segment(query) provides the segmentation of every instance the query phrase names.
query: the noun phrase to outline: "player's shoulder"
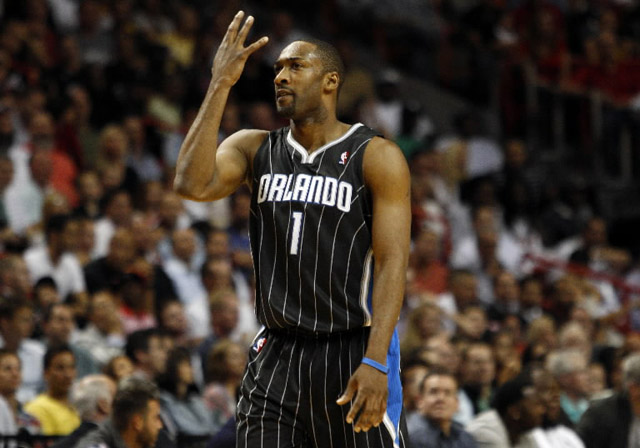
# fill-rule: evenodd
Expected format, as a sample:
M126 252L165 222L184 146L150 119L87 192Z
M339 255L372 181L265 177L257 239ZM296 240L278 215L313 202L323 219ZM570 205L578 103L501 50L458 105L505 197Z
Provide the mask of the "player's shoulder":
M367 145L364 157L364 161L365 171L369 166L369 169L374 168L384 170L388 168L401 167L407 167L407 161L399 146L390 140L379 136L374 136Z
M265 140L268 138L269 132L270 131L254 129L242 129L232 134L224 140L220 146L220 150L224 151L225 149L230 148L236 149L247 156L251 160Z

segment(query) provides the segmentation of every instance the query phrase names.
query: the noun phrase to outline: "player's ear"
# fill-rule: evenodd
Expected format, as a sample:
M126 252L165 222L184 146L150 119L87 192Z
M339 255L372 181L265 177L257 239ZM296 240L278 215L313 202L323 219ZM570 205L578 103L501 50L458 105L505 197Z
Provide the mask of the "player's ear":
M325 88L328 92L329 91L337 90L339 86L339 80L340 82L339 76L337 72L331 72L326 74L325 81Z

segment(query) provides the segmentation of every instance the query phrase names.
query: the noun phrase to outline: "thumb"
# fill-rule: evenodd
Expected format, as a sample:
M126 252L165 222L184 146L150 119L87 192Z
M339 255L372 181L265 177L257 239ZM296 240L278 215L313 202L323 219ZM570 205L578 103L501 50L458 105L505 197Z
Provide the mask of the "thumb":
M349 402L353 397L357 390L357 382L352 377L348 383L346 388L343 394L337 399L336 403L339 405L343 405Z

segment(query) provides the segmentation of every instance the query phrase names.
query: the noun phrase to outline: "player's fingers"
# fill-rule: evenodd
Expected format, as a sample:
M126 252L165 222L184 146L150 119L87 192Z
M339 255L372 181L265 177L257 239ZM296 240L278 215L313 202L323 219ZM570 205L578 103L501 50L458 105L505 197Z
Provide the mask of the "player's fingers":
M254 22L254 17L252 16L248 16L237 35L237 41L240 45L244 45L244 43L246 40L248 34Z
M359 414L364 410L365 401L360 394L358 394L351 407L346 417L346 422L350 424L354 423Z
M343 405L349 402L353 397L357 389L357 385L355 381L352 379L350 379L344 392L337 400L336 403L339 405Z
M269 39L269 38L265 36L253 43L245 49L245 52L249 55L253 53L264 46L268 43Z
M244 16L244 12L239 10L229 25L222 42L223 43L229 44L234 42L236 38L238 30L239 25L241 21Z

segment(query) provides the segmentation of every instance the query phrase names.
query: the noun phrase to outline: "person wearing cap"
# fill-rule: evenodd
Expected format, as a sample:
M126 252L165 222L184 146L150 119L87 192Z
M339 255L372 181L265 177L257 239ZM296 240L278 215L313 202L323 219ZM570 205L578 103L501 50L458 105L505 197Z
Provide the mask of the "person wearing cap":
M542 447L537 441L528 434L531 430L541 425L544 412L544 407L537 397L530 377L524 374L506 382L498 388L494 396L491 409L480 414L467 425L466 429L472 436L479 448L525 448Z
M636 353L625 358L622 365L623 379L623 390L603 399L594 401L582 416L576 428L577 433L581 437L587 448L617 448L636 447L640 446L640 354Z

